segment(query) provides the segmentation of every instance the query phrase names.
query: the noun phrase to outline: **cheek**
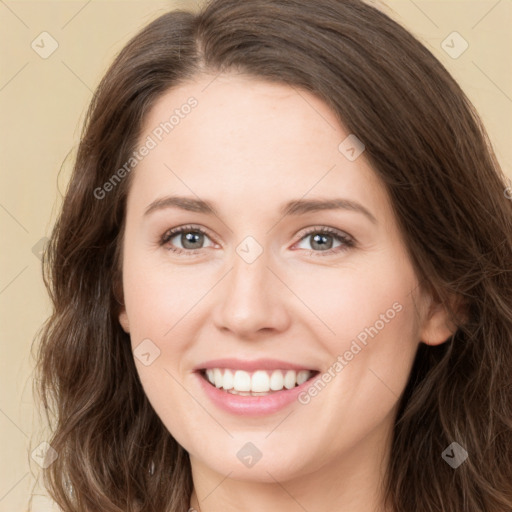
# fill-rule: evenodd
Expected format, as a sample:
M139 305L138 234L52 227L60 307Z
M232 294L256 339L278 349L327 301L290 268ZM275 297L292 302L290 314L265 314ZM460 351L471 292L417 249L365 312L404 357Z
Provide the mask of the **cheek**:
M322 320L329 328L322 327L323 334L317 338L330 355L327 365L333 376L328 400L332 400L332 407L336 408L343 404L343 410L357 410L362 401L366 406L359 413L362 424L365 411L373 411L377 417L387 414L405 386L409 376L419 339L419 324L412 293L418 283L412 267L407 260L396 256L385 258L382 254L370 264L359 267L339 269L324 276L317 274L312 287L308 276L308 282L301 280L303 294L310 290L305 300ZM322 416L322 410L315 411Z
M363 341L377 334L371 327L375 326L379 334L386 332L411 332L411 324L414 320L414 307L411 301L411 292L418 282L413 270L408 262L393 255L375 254L363 261L334 268L322 267L311 270L290 272L284 279L309 308L309 313L305 308L303 317L299 322L305 321L309 323L320 321L318 333L323 340L337 350L344 348L346 342L357 338ZM286 293L283 287L282 293Z
M214 275L203 267L191 265L171 265L165 258L165 254L143 255L134 251L125 258L123 273L124 279L123 283L126 308L129 318L132 337L142 336L149 337L153 336L158 339L164 339L170 336L170 331L174 329L199 302L206 292L212 286Z
M390 418L408 381L417 346L417 329L416 310L412 301L409 286L380 282L381 288L374 283L368 289L354 288L351 298L344 296L333 313L332 324L337 336L322 336L321 341L331 357L322 376L323 384L319 382L316 393L311 389L301 398L308 416L315 418L315 424L324 424L329 433L326 437L334 440L327 448L320 443L316 451L326 450L324 454L327 458L332 450L345 450L348 443L357 443L385 420Z
M193 266L181 267L167 265L156 258L152 258L145 254L138 254L134 249L125 259L123 271L125 302L130 324L130 335L135 364L145 394L157 413L165 422L168 429L179 435L181 431L181 418L188 417L187 423L200 419L200 411L190 407L190 397L184 387L187 383L186 376L182 371L184 367L184 357L192 342L193 338L188 331L190 319L194 312L193 307L204 294L201 286L195 286L189 277L194 273Z

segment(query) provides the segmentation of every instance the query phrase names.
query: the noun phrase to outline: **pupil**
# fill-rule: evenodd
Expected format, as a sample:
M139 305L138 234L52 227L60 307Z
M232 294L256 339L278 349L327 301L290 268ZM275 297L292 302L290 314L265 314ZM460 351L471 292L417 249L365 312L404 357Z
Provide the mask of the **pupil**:
M325 249L330 249L332 246L332 239L329 235L325 235L317 234L313 236L313 241L312 246L314 249L316 244L320 244L316 248ZM330 239L330 243L326 243L326 239Z
M191 249L193 249L198 248L195 246L188 246L188 244L192 244L203 241L203 236L205 236L200 233L194 232L188 232L190 233L183 234L182 237L182 243L183 247ZM201 245L200 242L199 245Z

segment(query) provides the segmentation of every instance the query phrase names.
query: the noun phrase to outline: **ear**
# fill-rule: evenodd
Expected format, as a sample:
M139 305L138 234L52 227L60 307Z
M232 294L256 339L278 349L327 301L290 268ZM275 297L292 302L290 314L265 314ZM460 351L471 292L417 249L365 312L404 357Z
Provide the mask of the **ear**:
M130 333L129 325L129 321L124 302L122 283L120 277L116 275L114 279L113 292L117 305L119 313L118 314L118 319L122 328L126 333Z
M433 301L432 300L423 321L421 332L421 341L426 344L434 346L439 345L447 341L456 331L458 327L457 326L452 319L447 309L443 304ZM453 301L455 306L460 315L461 307L459 301Z
M128 333L130 332L129 325L129 321L128 316L126 312L126 309L123 307L118 317L120 324L125 332Z

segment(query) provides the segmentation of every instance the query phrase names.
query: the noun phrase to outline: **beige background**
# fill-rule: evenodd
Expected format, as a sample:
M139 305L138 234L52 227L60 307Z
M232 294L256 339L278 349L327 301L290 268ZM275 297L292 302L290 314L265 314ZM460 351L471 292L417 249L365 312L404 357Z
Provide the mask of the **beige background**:
M2 50L0 61L0 133L1 155L0 221L3 248L0 252L1 375L0 390L0 432L2 448L2 464L0 470L0 512L25 512L28 508L28 498L31 493L44 494L40 487L33 489L39 469L37 454L31 459L31 452L47 438L33 404L31 375L33 364L30 351L33 338L50 311L41 276L40 260L37 254L41 239L49 235L68 179L74 150L78 142L79 129L94 88L113 57L139 28L173 6L197 6L196 2L131 1L117 0L34 2L0 0L0 39ZM462 86L482 116L505 172L512 179L512 37L508 28L512 25L512 0L388 0L382 8L420 38L447 67ZM459 58L453 59L441 48L441 43L456 30L470 45ZM39 35L46 30L58 43L58 49L45 60L31 48L32 41L42 46ZM37 495L33 505L34 512L52 510L48 501ZM463 42L455 38L453 43L456 51ZM50 40L45 38L45 48L49 48Z

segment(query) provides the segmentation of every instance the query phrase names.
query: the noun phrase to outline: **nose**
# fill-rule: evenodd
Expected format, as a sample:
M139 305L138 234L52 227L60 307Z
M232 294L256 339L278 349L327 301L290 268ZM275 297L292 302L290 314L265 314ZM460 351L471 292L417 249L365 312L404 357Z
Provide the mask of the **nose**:
M261 256L250 264L237 255L234 256L233 267L223 281L214 314L214 322L217 328L223 331L228 331L238 338L251 340L273 332L276 333L285 331L290 324L290 308L286 307L286 288L275 274L268 266L268 262L265 251Z

